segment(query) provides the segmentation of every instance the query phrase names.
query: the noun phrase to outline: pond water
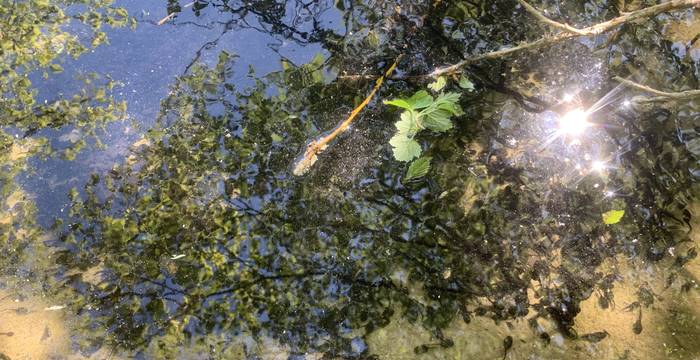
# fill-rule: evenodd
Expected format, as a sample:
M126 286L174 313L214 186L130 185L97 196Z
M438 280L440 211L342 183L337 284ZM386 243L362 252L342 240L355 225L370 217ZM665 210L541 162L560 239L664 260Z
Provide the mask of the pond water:
M0 0L0 248L0 359L336 359L588 359L695 359L700 357L700 303L697 260L700 159L700 98L687 96L649 100L660 93L700 90L700 9L697 1L675 1L673 9L630 21L594 36L573 35L527 51L516 47L542 39L557 39L568 30L548 25L528 12L523 1L190 0ZM656 5L650 1L532 1L532 5L550 17L581 29ZM440 76L434 71L478 55L501 50L510 54L477 59ZM313 147L356 111L355 121L325 146ZM615 76L658 90L656 94L621 84Z

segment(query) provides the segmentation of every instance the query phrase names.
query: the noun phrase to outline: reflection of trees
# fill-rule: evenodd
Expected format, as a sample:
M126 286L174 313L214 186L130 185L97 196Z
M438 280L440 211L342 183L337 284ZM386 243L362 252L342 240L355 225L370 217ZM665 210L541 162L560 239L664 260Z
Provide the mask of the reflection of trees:
M104 24L115 26L125 26L128 21L126 13L123 9L96 5L86 7L84 11L69 15L64 12L66 6L82 3L82 1L59 1L54 4L44 1L15 2L12 6L3 6L0 10L0 25L3 35L0 39L0 72L2 76L0 83L0 90L3 96L0 102L0 110L4 115L0 121L2 128L11 127L28 132L25 136L47 127L60 127L67 124L72 124L83 127L94 126L95 119L87 118L89 113L95 118L109 117L115 110L116 105L107 98L104 88L88 89L69 98L51 99L43 104L37 102L37 92L28 76L34 72L43 73L44 77L48 77L48 71L61 72L62 68L59 63L67 56L78 57L90 49L73 34L64 30L69 24L89 26L93 37L91 46L97 46L106 40L106 34L101 31Z
M446 347L452 343L439 331L457 317L487 316L499 320L519 318L536 311L537 317L556 319L564 333L575 336L571 329L581 302L599 290L609 302L614 275L598 271L598 265L621 254L636 254L663 241L668 247L684 239L682 232L662 232L663 223L641 221L645 215L631 211L634 220L611 230L601 223L599 214L609 209L609 201L584 181L577 189L545 183L529 168L516 168L504 161L480 160L483 154L464 156L463 149L477 137L489 137L490 130L464 124L459 135L432 151L436 159L434 180L422 185L402 185L390 161L341 195L322 179L290 178L291 149L301 149L313 130L308 119L321 118L350 101L351 91L336 83L324 85L318 62L259 78L252 89L236 90L230 68L232 58L223 52L215 69L196 66L180 80L164 103L159 127L148 134L149 146L141 147L128 164L87 185L85 199L74 198L73 218L63 236L59 261L67 270L100 265L104 270L102 282L94 285L73 277L69 281L90 307L86 311L96 323L106 324L109 332L123 345L136 348L152 341L169 343L183 334L233 336L238 333L270 334L299 351L313 349L343 356L353 356L363 335L387 324L396 314L425 325ZM643 184L647 190L667 200L682 190L668 189L641 173L638 182L622 184L625 191ZM650 147L648 156L653 159L661 150ZM278 95L268 96L272 87L279 89ZM646 171L631 162L630 168ZM651 237L636 235L643 230Z
M598 292L601 305L610 306L616 274L602 272L600 265L626 255L642 260L656 260L686 239L686 199L692 196L692 178L687 171L694 159L682 143L673 140L672 122L654 123L659 116L676 117L667 110L654 110L626 120L630 125L608 130L609 139L622 148L620 173L609 180L625 197L618 203L604 197L589 178L574 187L547 181L538 165L510 162L508 150L496 133L498 119L482 118L503 102L487 103L493 94L473 94L466 116L480 121L458 122L460 129L428 150L435 160L431 179L419 184L402 184L395 164L387 161L356 184L340 190L330 186L328 173L300 180L289 175L294 155L319 128L329 128L338 120L337 109L352 103L356 91L340 81L324 85L322 57L298 68L285 63L284 70L259 79L251 89L237 89L230 70L232 58L224 52L213 69L194 64L163 104L159 127L147 134L148 145L138 148L127 164L89 183L83 200L74 195L72 218L63 234L59 261L68 275L95 265L103 268L102 282L84 282L78 274L66 278L79 296L76 305L89 316L90 326L101 325L122 345L138 349L148 343L169 344L185 336L215 335L227 338L239 333L274 336L298 351L314 349L342 356L359 355L363 336L399 315L424 325L447 347L452 343L440 333L454 319L486 316L501 321L534 314L533 329L539 318L555 319L565 335L575 336L572 327L581 302ZM328 63L355 66L366 59L351 58L361 46L347 42ZM602 224L599 215L612 207L626 205L628 220L612 228ZM475 67L469 70L487 80L493 76L501 87L501 65L488 70ZM417 44L406 51L427 52L443 40ZM384 51L394 51L390 40L383 39L379 50L367 56L381 58ZM489 12L479 12L489 31L497 21ZM452 39L446 56L455 56L459 49ZM410 66L425 67L426 59L411 60ZM279 20L285 18L279 6L271 10ZM556 164L561 154L542 154ZM470 150L476 141L484 145L482 150ZM693 251L687 250L681 263L692 257ZM634 43L623 34L620 39Z
M119 117L123 110L123 104L115 102L110 95L110 85L96 85L97 77L89 75L83 79L85 87L72 95L51 95L44 101L38 96L38 87L32 82L41 75L47 79L50 73L62 72L61 63L68 57L76 58L107 40L102 26L125 26L128 22L127 13L122 9L98 2L71 0L49 1L32 0L5 2L0 6L0 212L0 250L7 255L0 262L0 273L17 271L27 247L36 244L39 233L33 218L34 208L31 201L13 181L20 172L28 169L27 159L36 154L47 155L49 151L48 140L36 134L39 130L72 127L80 130L80 135L93 135L100 126ZM86 143L82 136L78 136L70 147L63 153L70 158ZM84 44L75 33L68 30L83 26L84 33L92 37L89 45ZM74 6L71 11L65 9Z
M191 11L197 16L217 14L217 19L212 22L230 28L239 27L255 29L261 32L282 37L286 40L293 41L303 45L305 44L322 42L327 39L329 29L323 27L324 15L337 6L342 7L341 3L335 4L331 1L312 1L306 2L299 0L281 2L272 0L238 1L226 1L214 0L212 1L196 1L191 4ZM167 7L169 14L177 14L188 9L182 7L176 0L170 0ZM358 4L353 6L364 6Z
M243 28L254 29L263 33L302 45L313 43L321 43L334 37L333 31L322 26L321 18L325 12L332 8L332 3L313 1L307 3L299 0L282 2L266 0L257 0L255 1L196 1L191 4L191 9L198 18L203 14L211 16L215 13L215 19L206 24L195 22L199 26L207 26L218 25L222 27L221 33L214 39L205 43L197 52L191 63L187 67L187 71L199 59L203 51L216 45L224 35L230 31ZM168 4L168 14L176 14L190 9L183 9L178 2L170 0ZM270 44L271 48L276 48L275 44Z

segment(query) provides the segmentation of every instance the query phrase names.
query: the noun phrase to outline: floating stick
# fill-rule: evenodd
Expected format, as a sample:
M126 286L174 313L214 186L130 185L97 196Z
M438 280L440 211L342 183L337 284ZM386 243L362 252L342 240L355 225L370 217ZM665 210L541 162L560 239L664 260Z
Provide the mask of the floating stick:
M176 14L175 13L171 13L169 14L160 20L157 24L158 26L162 25L168 21L174 18Z
M308 144L303 156L296 161L293 170L293 175L300 176L308 172L317 160L317 155L324 151L332 140L347 129L354 119L371 100L382 85L383 81L392 74L403 55L399 55L395 61L381 77L377 79L375 85L367 97L352 111L347 119L341 123L329 134L318 139L313 140Z

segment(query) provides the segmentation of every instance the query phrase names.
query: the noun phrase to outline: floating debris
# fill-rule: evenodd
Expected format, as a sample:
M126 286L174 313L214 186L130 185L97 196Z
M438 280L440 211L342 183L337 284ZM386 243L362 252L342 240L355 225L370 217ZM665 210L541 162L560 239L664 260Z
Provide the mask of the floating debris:
M168 21L174 18L176 14L174 13L170 13L159 21L158 21L157 25L162 25Z
M321 147L317 146L322 139L314 140L309 143L305 152L296 162L292 173L296 176L301 176L308 172L318 159L317 153L318 154L326 149L327 145Z
M326 149L329 142L343 132L347 130L354 119L371 100L381 86L384 80L392 74L401 58L400 54L384 75L377 79L375 85L369 95L352 111L347 119L341 123L328 135L316 140L311 141L307 146L303 156L295 162L292 173L296 176L301 176L308 172L313 165L318 160L317 155Z

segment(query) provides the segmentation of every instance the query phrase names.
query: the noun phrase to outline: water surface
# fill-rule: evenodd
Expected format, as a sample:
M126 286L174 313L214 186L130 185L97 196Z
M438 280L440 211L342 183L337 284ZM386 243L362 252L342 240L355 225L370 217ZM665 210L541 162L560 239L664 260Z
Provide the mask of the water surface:
M3 47L4 95L3 114L0 207L1 246L8 256L1 262L0 353L10 358L378 358L691 359L699 356L696 244L697 240L698 100L640 105L642 93L619 86L611 77L619 75L658 89L679 91L698 88L697 26L698 10L680 10L594 37L574 39L539 50L470 64L430 94L456 92L463 112L446 132L421 131L416 139L431 163L427 175L407 181L407 163L395 160L390 143L401 111L382 102L428 89L430 71L469 56L516 45L555 31L535 21L514 1L395 2L391 1L116 1L111 4L34 0L0 3L0 29L38 26L34 35L12 37L16 47ZM332 142L305 176L292 176L292 167L309 142L333 130L370 91L376 78L399 57L398 68L348 130ZM640 8L638 3L537 1L532 4L563 21L582 28ZM559 123L567 110L595 107L590 127L577 136L560 133ZM609 212L625 212L619 221L606 221Z

